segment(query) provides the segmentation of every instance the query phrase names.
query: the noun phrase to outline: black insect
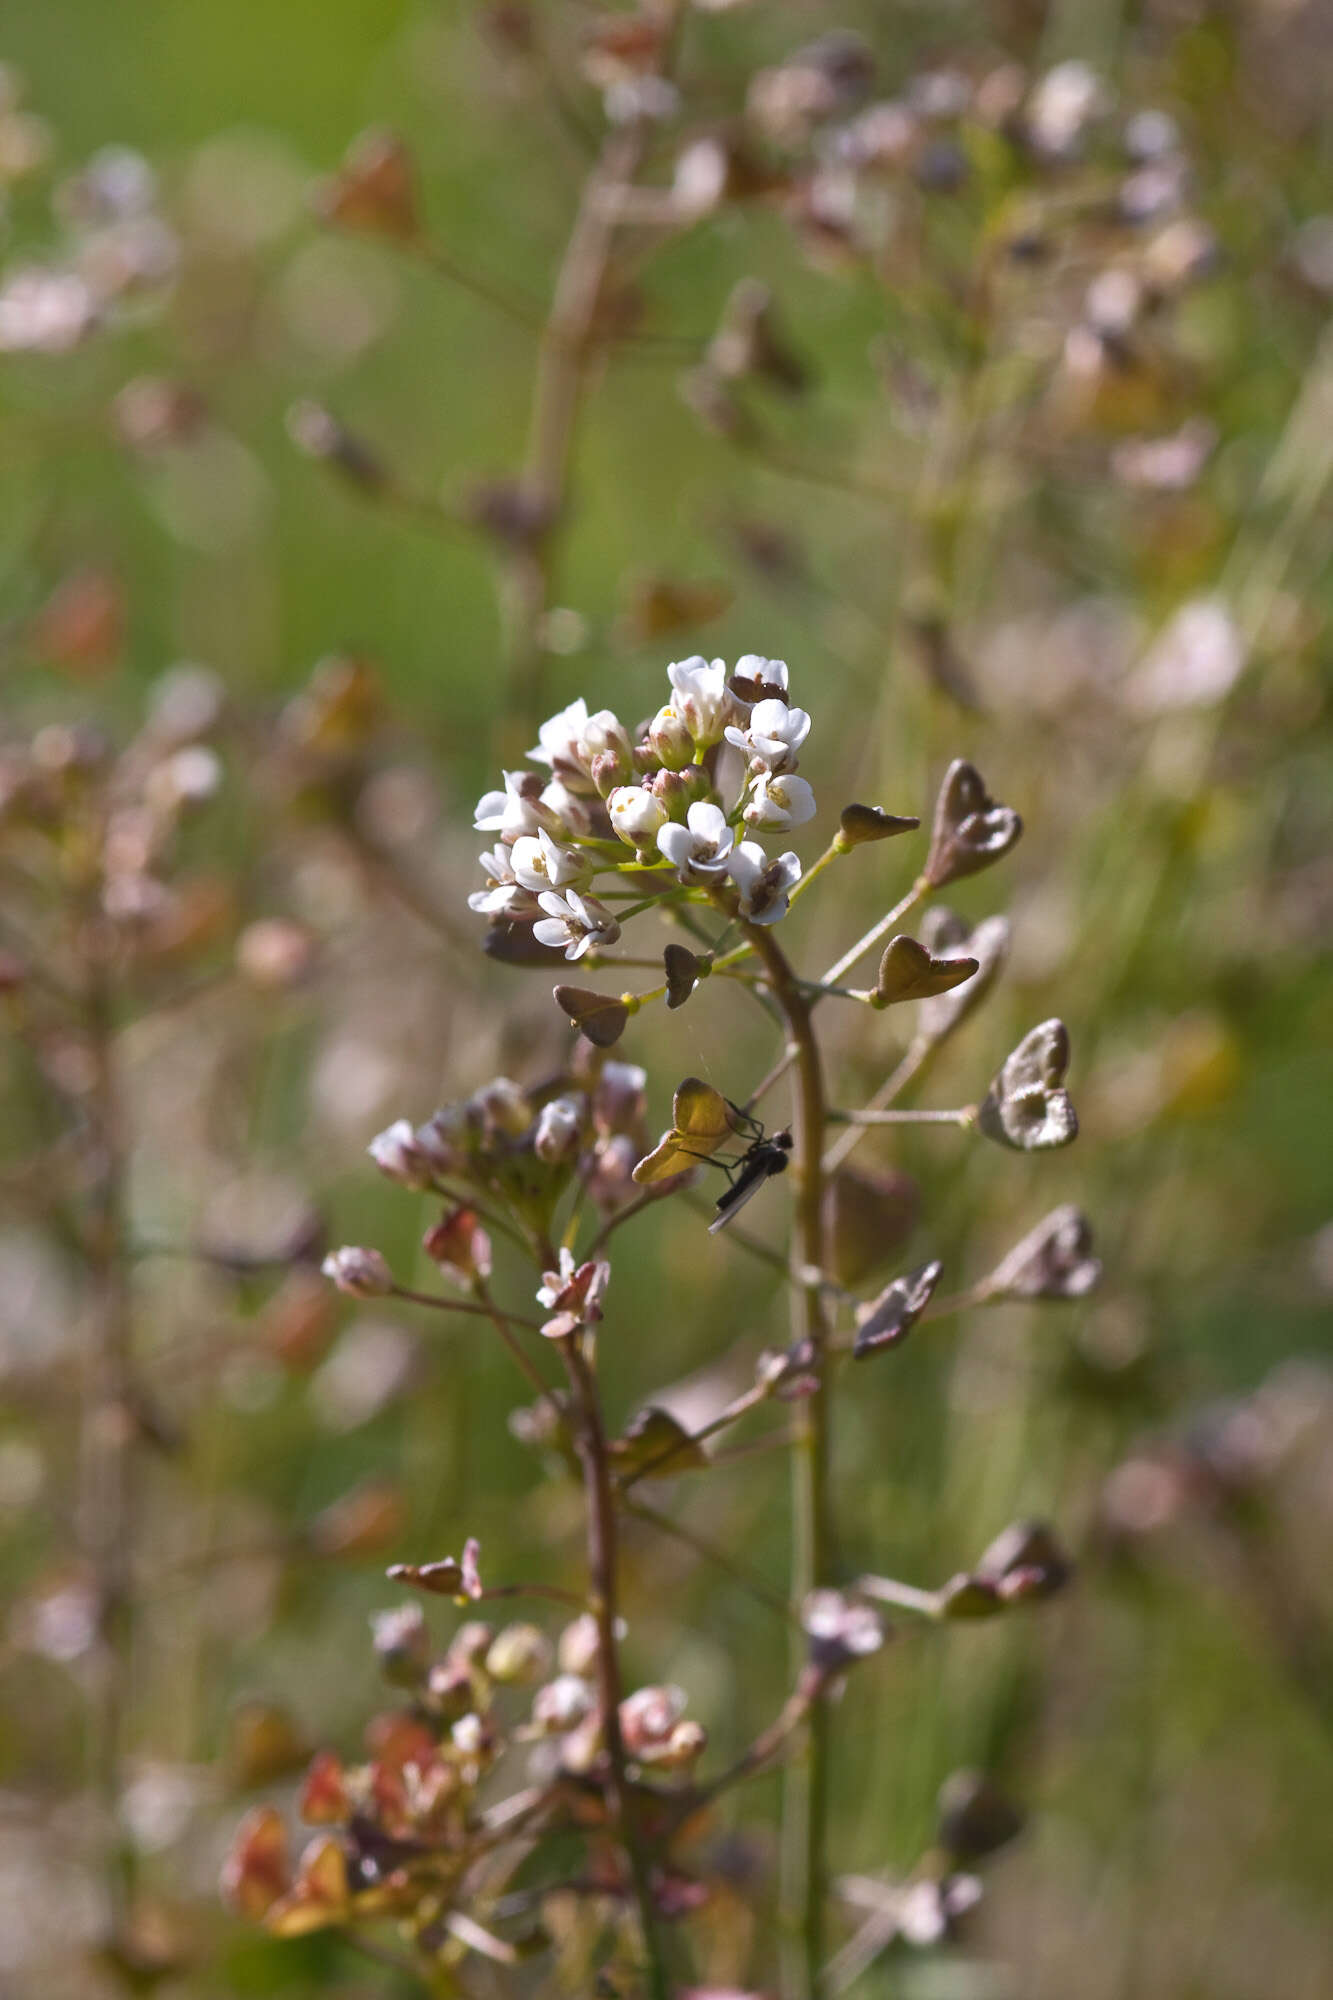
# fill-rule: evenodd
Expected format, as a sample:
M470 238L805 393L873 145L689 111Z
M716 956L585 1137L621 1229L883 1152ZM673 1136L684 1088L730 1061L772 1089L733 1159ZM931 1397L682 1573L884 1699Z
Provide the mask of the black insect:
M786 1171L793 1144L792 1132L784 1128L767 1137L763 1124L727 1100L737 1132L748 1140L745 1152L735 1161L713 1160L728 1175L729 1186L717 1200L714 1220L708 1225L712 1234L725 1227L768 1180Z
M793 1144L791 1132L784 1129L768 1137L761 1122L700 1078L688 1077L677 1087L673 1101L673 1125L654 1149L634 1166L633 1180L643 1186L669 1179L687 1170L689 1161L718 1167L728 1176L729 1188L718 1201L710 1231L720 1230L769 1179L786 1170ZM743 1140L744 1152L732 1159L717 1158L718 1151L728 1140Z

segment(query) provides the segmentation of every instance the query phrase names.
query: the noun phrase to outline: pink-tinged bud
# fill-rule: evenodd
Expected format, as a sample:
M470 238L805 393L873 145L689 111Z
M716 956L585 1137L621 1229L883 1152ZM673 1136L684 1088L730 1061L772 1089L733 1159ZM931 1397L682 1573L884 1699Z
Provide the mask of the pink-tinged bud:
M670 1755L670 1747L674 1733L682 1717L686 1702L685 1691L673 1686L650 1686L636 1691L621 1703L619 1713L621 1733L626 1753L638 1762L655 1763Z
M647 740L657 758L669 772L679 772L694 761L694 739L684 721L672 706L664 705L650 723L647 732Z
M587 1719L592 1712L594 1704L593 1691L587 1680L573 1673L562 1673L557 1678L538 1689L533 1699L532 1724L540 1734L566 1734Z
M324 1273L342 1292L355 1297L369 1297L384 1296L393 1290L393 1280L389 1266L380 1252L372 1248L348 1245L339 1248L326 1255L321 1267Z
M564 1676L591 1677L595 1671L599 1650L599 1641L597 1624L591 1613L583 1613L563 1629L558 1641L558 1663Z
M625 785L633 778L635 770L633 751L628 746L622 751L618 746L600 751L591 758L590 769L592 780L600 796L606 800L614 790Z
M451 1105L436 1111L428 1121L416 1130L415 1145L436 1175L450 1175L461 1171L468 1165L468 1113L463 1106Z
M637 1132L646 1114L646 1071L639 1065L610 1060L603 1064L593 1092L592 1105L593 1122L599 1132L610 1134Z
M413 1688L423 1684L429 1669L431 1652L430 1636L421 1607L413 1602L371 1615L374 1650L382 1673L395 1686Z
M399 1119L375 1137L367 1149L373 1161L386 1177L410 1189L421 1190L430 1186L434 1177L432 1163L418 1142L412 1124L406 1119Z
M549 1101L538 1114L533 1135L533 1146L538 1158L548 1165L560 1165L570 1160L578 1153L586 1114L586 1102L582 1097L562 1096Z
M465 1287L490 1276L492 1268L492 1247L489 1235L480 1224L474 1211L460 1206L447 1212L423 1238L423 1247L428 1255L444 1273Z
M526 1094L518 1084L505 1077L496 1077L485 1085L469 1100L468 1111L488 1140L498 1136L520 1138L526 1133L532 1121L532 1111Z
M683 823L690 805L697 795L686 771L663 769L651 779L647 788L664 809L669 820Z

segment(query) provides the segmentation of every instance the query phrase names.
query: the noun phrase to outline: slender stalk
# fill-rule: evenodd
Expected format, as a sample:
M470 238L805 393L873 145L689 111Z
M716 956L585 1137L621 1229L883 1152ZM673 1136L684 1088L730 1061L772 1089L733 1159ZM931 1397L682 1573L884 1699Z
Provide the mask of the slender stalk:
M823 1156L826 1113L822 1066L812 1020L812 1003L768 927L743 924L744 934L763 964L786 1027L797 1070L792 1123L792 1173L796 1190L791 1250L792 1333L794 1341L808 1347L816 1390L796 1406L793 1464L792 1597L797 1604L828 1579L831 1568L832 1525L829 1496L830 1412L825 1363L828 1329L821 1275L824 1267ZM829 1802L829 1717L826 1703L820 1698L810 1704L807 1757L789 1770L784 1800L781 1879L784 1926L782 1961L784 1991L790 2000L814 1994L824 1953Z
M865 1106L866 1110L879 1110L890 1106L920 1071L938 1044L921 1038L912 1042L894 1070ZM838 1137L825 1153L824 1167L826 1174L832 1174L843 1164L864 1138L867 1127L853 1126Z
M131 1930L136 1889L135 1853L120 1824L134 1620L133 1559L137 1508L133 1366L133 1312L125 1210L125 1134L116 1059L113 991L109 961L113 946L98 918L89 918L86 1023L94 1076L89 1105L91 1196L86 1255L95 1302L82 1447L82 1532L96 1583L99 1646L91 1701L90 1754L92 1784L103 1818L104 1864L110 1940L122 1944Z
M607 1756L607 1794L629 1862L646 1957L651 2000L671 2000L671 1989L657 1925L650 1872L635 1820L620 1721L622 1692L617 1635L617 1553L615 1503L606 1435L595 1377L580 1343L579 1334L560 1342L577 1417L576 1447L583 1467L587 1513L587 1540L591 1606L598 1633L597 1675L601 1716Z

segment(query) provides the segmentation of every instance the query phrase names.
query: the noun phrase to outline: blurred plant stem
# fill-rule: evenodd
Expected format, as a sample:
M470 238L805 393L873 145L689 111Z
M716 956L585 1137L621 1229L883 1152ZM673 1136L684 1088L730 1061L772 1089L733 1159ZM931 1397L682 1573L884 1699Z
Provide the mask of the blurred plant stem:
M133 1315L126 1217L124 1110L116 1057L116 1031L112 960L115 941L99 911L87 910L84 919L86 970L84 1017L92 1078L87 1100L90 1199L85 1254L93 1301L81 1449L82 1479L81 1535L96 1594L98 1643L89 1735L90 1778L100 1813L108 1941L123 1950L131 1933L135 1890L135 1852L121 1824L122 1778L134 1632L133 1561L137 1496L134 1457L137 1428L133 1374Z
M826 1116L822 1067L808 995L768 927L745 922L743 932L764 965L784 1024L797 1071L792 1123L792 1164L795 1192L791 1263L793 1345L803 1352L817 1387L796 1404L793 1449L792 1599L796 1605L830 1578L832 1523L829 1497L830 1411L825 1365L828 1331L824 1298L823 1154ZM827 1889L827 1831L829 1802L828 1707L821 1695L810 1707L806 1759L794 1762L787 1773L783 1813L781 1883L783 1906L782 1963L783 1989L789 2000L814 1994L824 1955L824 1918Z
M608 1769L607 1790L613 1816L628 1858L646 1958L648 1988L653 2000L671 2000L671 1989L657 1924L650 1872L635 1819L620 1719L622 1693L617 1634L618 1605L615 1503L607 1441L595 1375L576 1334L560 1342L577 1418L576 1447L584 1472L590 1598L597 1631L596 1674Z
M523 755L543 711L546 650L542 626L551 603L555 556L567 509L569 477L588 360L596 343L598 314L608 277L624 191L631 185L644 156L648 134L643 120L610 130L590 168L556 279L550 310L539 339L526 458L520 481L521 497L532 524L530 532L515 539L501 574L501 606L506 635L507 691L501 719L503 761ZM664 6L663 67L670 53L678 4L670 0Z

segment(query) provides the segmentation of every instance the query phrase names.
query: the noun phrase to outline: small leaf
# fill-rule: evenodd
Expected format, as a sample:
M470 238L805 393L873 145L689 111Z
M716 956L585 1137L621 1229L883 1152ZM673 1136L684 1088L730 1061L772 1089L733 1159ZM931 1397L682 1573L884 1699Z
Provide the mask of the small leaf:
M875 992L875 1003L882 1007L902 1002L926 1000L960 986L979 970L979 960L970 957L934 958L925 947L909 936L899 935L892 939L881 957Z
M993 1081L977 1117L980 1130L997 1142L1019 1150L1046 1150L1068 1145L1078 1134L1078 1120L1072 1102L1062 1086L1070 1055L1068 1033L1061 1020L1053 1018L1036 1026L1011 1053Z
M708 1464L707 1455L672 1414L659 1406L649 1406L636 1415L621 1438L610 1444L610 1455L621 1478L670 1477L684 1470L695 1469Z
M1092 1253L1092 1229L1085 1215L1070 1203L1056 1208L1012 1249L987 1280L986 1288L990 1296L1038 1299L1073 1299L1085 1296L1095 1288L1101 1276L1102 1264Z
M611 1047L621 1037L629 1018L629 1010L618 997L563 984L553 988L554 999L573 1025L592 1045L601 1048Z
M989 867L1015 845L1023 829L1018 813L990 799L980 774L967 760L957 759L949 766L939 794L925 876L934 889Z
M989 916L971 929L953 912L939 905L926 912L922 922L923 942L931 953L949 957L966 954L977 960L978 970L967 980L950 991L927 998L921 1003L918 1019L922 1035L937 1044L956 1029L986 996L1003 966L1008 950L1011 929L1004 915Z
M678 943L668 943L663 954L667 988L667 1008L673 1010L685 1004L692 994L698 981L703 962L698 955Z
M899 1344L907 1335L928 1303L938 1283L943 1267L939 1260L932 1261L892 1281L876 1300L857 1310L857 1332L853 1350L854 1358L861 1359L883 1348Z
M854 802L843 808L840 818L842 843L847 848L913 831L919 828L920 821L918 817L892 815L877 807Z

